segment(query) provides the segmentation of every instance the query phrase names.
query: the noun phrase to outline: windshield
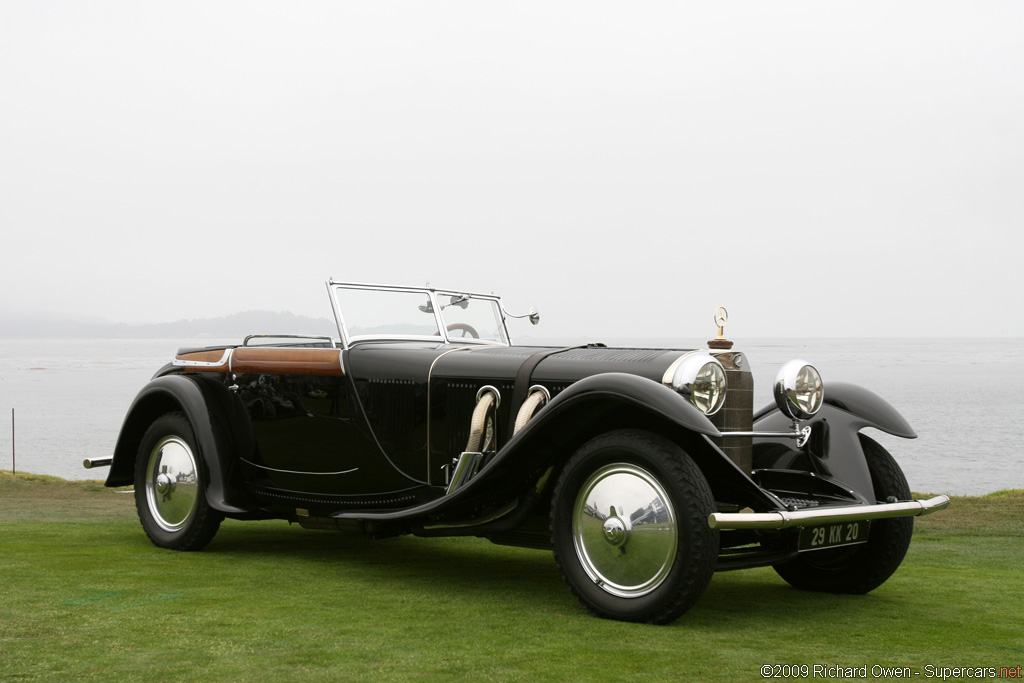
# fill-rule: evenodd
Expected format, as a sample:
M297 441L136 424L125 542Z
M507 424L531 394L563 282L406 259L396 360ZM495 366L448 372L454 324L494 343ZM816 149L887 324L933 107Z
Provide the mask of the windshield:
M337 292L338 302L342 311L347 332L350 337L363 336L429 336L438 334L436 319L432 312L430 300L426 293L361 289L347 289L338 287Z
M334 290L346 339L361 338L425 338L440 337L439 324L444 326L445 334L451 342L485 342L507 344L508 340L499 303L496 298L461 293L350 285L336 285Z
M437 299L441 308L441 314L449 338L453 340L475 339L503 343L507 343L503 322L497 301L490 299L481 299L465 294L437 293Z

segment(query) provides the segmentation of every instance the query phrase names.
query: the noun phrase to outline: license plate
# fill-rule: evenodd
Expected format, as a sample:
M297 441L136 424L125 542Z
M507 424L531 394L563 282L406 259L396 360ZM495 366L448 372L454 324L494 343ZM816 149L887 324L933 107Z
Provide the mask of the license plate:
M836 523L812 527L806 527L800 530L798 545L799 552L863 543L868 540L870 522L866 520L860 521Z

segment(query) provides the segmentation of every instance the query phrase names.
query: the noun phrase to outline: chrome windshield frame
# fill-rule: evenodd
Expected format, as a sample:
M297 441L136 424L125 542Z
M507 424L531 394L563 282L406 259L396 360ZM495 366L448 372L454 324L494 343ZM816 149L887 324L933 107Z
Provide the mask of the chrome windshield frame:
M500 296L492 294L484 294L446 288L399 286L341 281L330 278L326 283L340 337L341 349L348 349L355 342L371 340L394 341L426 341L435 343L494 346L510 346L512 342L509 336ZM337 294L340 289L345 289L426 294L429 299L439 333L435 335L384 334L378 335L349 335L343 311ZM456 296L464 295L471 298L493 302L496 307L501 334L505 340L476 339L460 338L454 341L448 334L438 298L445 295Z

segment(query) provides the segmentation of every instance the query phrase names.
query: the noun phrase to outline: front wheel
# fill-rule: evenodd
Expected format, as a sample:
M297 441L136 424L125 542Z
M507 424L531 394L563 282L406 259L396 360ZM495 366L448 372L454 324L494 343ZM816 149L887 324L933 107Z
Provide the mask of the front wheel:
M213 538L224 516L208 505L205 494L204 470L191 426L184 413L176 412L164 415L155 420L145 433L136 457L135 474L135 500L138 514L144 530L154 545L165 548L187 551L201 549Z
M887 580L900 565L910 544L913 527L913 517L899 517L872 521L868 542L862 544L840 548L801 553L796 558L773 566L777 573L790 584L799 589L835 593L863 594L875 589ZM901 500L910 500L911 492L901 469L886 449L867 436L859 435L872 480L876 500L883 502L892 497Z
M687 454L674 442L654 434L635 430L620 430L596 437L580 448L568 461L555 486L551 511L551 532L555 558L566 583L581 603L594 614L606 618L657 624L670 623L692 607L710 582L718 552L718 533L708 526L708 516L713 509L713 497L704 476Z

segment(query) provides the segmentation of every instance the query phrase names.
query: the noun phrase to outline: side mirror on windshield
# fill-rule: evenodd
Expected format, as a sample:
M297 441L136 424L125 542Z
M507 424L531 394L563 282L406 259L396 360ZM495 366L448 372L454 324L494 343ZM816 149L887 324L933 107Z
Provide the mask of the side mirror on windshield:
M530 308L527 314L519 315L514 315L503 309L504 314L509 317L519 319L524 318L528 318L531 324L536 325L539 323L540 319L539 313L535 307L530 307Z

